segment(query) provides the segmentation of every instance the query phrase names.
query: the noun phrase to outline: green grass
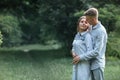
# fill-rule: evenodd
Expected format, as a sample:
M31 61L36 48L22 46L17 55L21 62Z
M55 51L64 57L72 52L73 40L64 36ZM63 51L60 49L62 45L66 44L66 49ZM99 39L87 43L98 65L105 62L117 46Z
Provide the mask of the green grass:
M4 48L4 47L0 49L1 50L21 50L26 51L29 50L27 51L32 50L50 50L57 49L61 48L61 44L54 44L46 45L36 44L32 44L30 45L25 45L16 47Z
M119 80L120 78L119 73L120 75L120 60L116 58L108 58L106 61L105 75L105 80Z
M46 51L30 51L29 53L27 52L21 52L23 51L17 52L18 51L11 53L8 52L0 53L0 80L70 80L71 78L71 69L72 67L71 60L70 58L66 58L64 55L64 54L59 54L62 52L63 53L62 51L60 52L59 50L50 50Z
M11 53L7 52L7 51L3 53L1 51L0 56L0 80L71 80L72 74L72 66L71 61L72 63L72 58L68 57L67 58L64 54L66 53L62 50L47 50L43 51L37 50L39 51L32 51L28 52L18 51ZM107 58L107 62L105 70L105 80L119 80L120 78L119 74L120 72L120 60L118 59L109 58L108 60Z

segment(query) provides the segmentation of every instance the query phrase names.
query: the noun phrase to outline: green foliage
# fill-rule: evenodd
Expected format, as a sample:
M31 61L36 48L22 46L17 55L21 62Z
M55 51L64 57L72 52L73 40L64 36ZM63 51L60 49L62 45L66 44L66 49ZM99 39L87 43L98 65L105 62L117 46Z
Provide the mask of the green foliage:
M74 0L76 1L70 0L68 2L63 0L62 1L60 0L53 0L51 1L47 0L45 1L40 1L41 3L40 2L39 12L39 16L38 16L39 18L37 23L39 24L41 33L38 35L44 40L42 41L52 40L56 39L57 40L61 42L62 42L65 47L70 49L71 45L74 35L76 32L76 24L78 16L74 16L74 13L80 10L85 9L83 8L87 5L82 4L85 2L81 0Z
M13 0L3 0L3 2L0 2L0 5L5 5L1 8L0 21L0 27L3 37L3 42L2 46L11 46L15 45L16 46L22 44L29 44L40 43L44 44L51 41L55 40L61 42L66 50L70 51L72 42L76 33L76 24L79 17L82 16L84 11L90 7L94 7L98 8L99 12L99 19L105 27L106 28L109 35L114 32L115 36L111 38L111 36L108 41L107 51L107 55L110 56L118 56L120 52L118 48L118 50L114 49L114 47L118 46L119 41L117 38L115 45L112 42L116 36L116 34L119 39L120 26L120 22L119 24L120 18L120 11L118 3L118 0L113 1L111 0L102 0L98 2L98 0L86 0L88 1L82 0L57 0L51 0L53 1L47 0L23 0L19 1ZM12 2L11 3L11 4L8 3Z
M119 37L114 37L117 36L115 33L111 32L109 35L107 47L106 55L108 58L108 56L120 58L120 44L119 46L120 42Z
M114 31L118 29L119 28L119 24L117 22L119 21L119 17L120 11L118 7L119 6L116 6L112 4L107 4L105 5L101 8L99 10L100 16L99 14L100 18L99 18L102 23L103 23L106 28L109 34L111 31Z
M18 20L15 16L8 14L5 15L1 14L0 15L0 28L3 35L3 45L6 46L12 46L17 45L21 43L21 37L22 33L20 29Z
M36 19L32 20L30 20L26 18L27 19L22 19L22 21L20 21L20 26L23 33L22 37L23 41L22 44L26 44L39 43L41 41L41 37L39 35L41 34L40 30L41 26L40 26L38 21Z
M3 41L2 42L3 39L3 37L0 30L0 45L1 45Z
M117 14L116 18L117 16L117 20L115 24L116 28L114 32L116 32L116 33L120 38L119 33L120 35L120 16ZM120 14L120 13L119 12L119 14Z

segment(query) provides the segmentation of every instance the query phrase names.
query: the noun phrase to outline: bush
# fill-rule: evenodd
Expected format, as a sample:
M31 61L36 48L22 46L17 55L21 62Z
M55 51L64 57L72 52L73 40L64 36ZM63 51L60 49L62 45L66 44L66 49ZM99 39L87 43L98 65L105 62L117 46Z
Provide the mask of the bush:
M3 40L2 36L1 31L0 34L0 46L2 43L2 38Z
M106 56L110 56L120 58L120 44L119 46L120 42L119 37L116 36L115 33L111 33L110 32L109 37L107 45Z
M17 18L18 17L12 16L14 15L6 14L7 15L0 14L0 27L3 37L3 42L2 46L12 46L20 44L22 40L21 39L22 34L21 30L19 26L19 22Z

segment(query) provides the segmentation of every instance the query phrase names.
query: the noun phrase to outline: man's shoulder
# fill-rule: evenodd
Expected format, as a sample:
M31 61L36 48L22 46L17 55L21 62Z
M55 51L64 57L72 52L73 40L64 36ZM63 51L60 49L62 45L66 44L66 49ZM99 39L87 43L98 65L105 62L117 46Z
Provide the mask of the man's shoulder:
M103 33L107 31L106 30L105 27L101 24L97 25L100 26L95 30L99 33Z

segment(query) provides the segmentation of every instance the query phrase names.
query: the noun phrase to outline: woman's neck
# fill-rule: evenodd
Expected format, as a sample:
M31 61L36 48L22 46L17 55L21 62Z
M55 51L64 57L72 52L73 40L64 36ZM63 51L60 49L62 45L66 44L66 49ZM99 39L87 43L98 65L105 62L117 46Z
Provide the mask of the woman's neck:
M87 31L85 30L79 30L80 33L83 32Z

